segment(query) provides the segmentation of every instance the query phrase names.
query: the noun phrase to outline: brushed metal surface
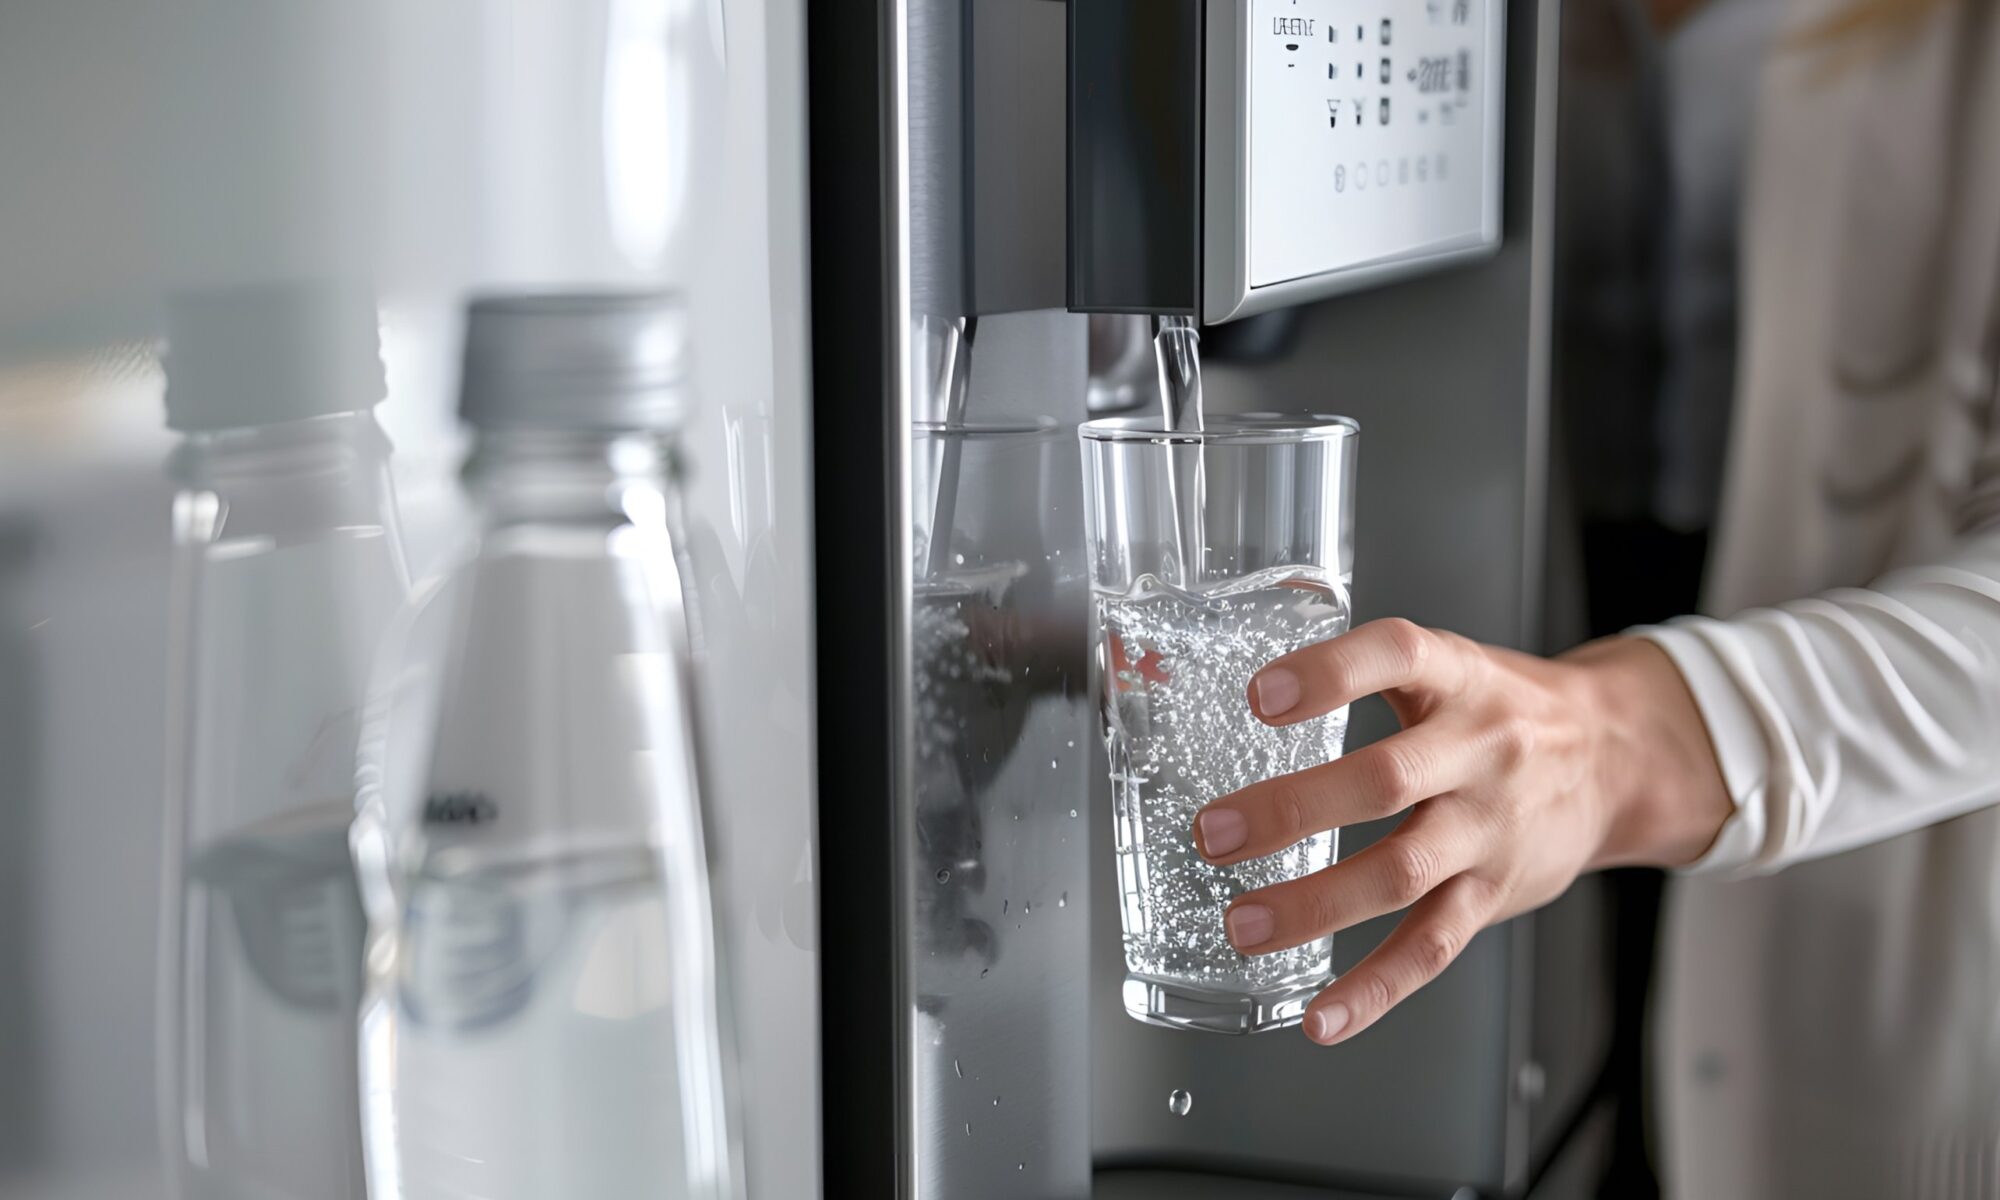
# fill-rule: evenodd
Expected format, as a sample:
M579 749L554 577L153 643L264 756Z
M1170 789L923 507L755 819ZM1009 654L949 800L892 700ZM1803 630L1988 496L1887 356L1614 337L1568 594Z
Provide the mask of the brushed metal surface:
M970 0L971 40L966 58L970 67L968 112L969 186L966 197L972 313L985 314L1057 308L1064 304L1067 251L1066 223L1065 80L1066 5L1045 0Z
M907 369L919 411L932 411L946 344L938 335L966 315L980 318L957 352L967 376L964 420L971 426L1045 423L1049 433L912 434L909 491L926 554L903 603L911 614L909 745L912 757L897 870L913 906L906 944L910 1103L898 1150L912 1164L907 1194L934 1200L1086 1196L1090 1188L1088 997L1090 823L1085 816L1092 736L1085 666L1087 614L1075 425L1084 415L1087 365L1085 320L1050 308L1061 303L1061 6L1042 0L905 0L903 56L895 68L906 169L891 226L905 235ZM945 554L928 553L932 537L950 538ZM950 505L935 502L940 485L954 489Z

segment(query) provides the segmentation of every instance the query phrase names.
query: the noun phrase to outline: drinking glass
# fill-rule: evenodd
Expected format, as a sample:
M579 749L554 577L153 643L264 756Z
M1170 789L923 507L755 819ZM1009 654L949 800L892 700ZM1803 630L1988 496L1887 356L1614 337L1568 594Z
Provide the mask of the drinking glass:
M1330 937L1270 955L1243 956L1226 939L1222 914L1233 896L1324 868L1334 859L1336 833L1324 832L1269 856L1222 868L1203 861L1190 838L1193 820L1204 804L1254 782L1321 764L1341 754L1346 709L1279 729L1265 726L1246 702L1250 675L1274 657L1344 632L1349 625L1356 423L1341 417L1249 414L1211 417L1200 429L1168 431L1156 417L1111 418L1082 425L1086 526L1103 731L1110 765L1126 976L1122 998L1129 1016L1167 1027L1246 1033L1296 1024L1310 998L1332 978Z

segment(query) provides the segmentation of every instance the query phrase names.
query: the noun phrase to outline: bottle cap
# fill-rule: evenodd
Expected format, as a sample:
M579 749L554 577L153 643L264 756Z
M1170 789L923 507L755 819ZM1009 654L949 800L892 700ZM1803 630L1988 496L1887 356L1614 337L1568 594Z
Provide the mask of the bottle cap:
M680 427L688 411L686 314L680 296L668 292L517 295L480 298L468 307L459 415L478 428L515 428L671 430Z
M165 406L168 426L183 433L265 425L372 408L386 393L375 304L365 289L322 283L281 283L182 293L168 299Z

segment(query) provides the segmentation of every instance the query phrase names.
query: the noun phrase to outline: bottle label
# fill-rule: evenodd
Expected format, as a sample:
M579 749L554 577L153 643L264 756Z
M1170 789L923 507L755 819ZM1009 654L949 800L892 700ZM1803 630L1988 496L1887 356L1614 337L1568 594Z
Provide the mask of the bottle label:
M443 826L454 825L477 826L495 821L498 816L498 807L483 793L468 791L452 791L433 794L427 797L423 809L422 821L425 826Z

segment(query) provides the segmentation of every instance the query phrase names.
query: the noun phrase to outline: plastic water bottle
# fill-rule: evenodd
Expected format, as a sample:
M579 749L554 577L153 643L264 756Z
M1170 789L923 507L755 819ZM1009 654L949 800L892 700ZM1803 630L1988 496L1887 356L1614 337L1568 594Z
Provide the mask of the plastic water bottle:
M370 999L363 1025L368 1152L375 1196L511 1200L726 1196L733 1193L715 957L691 721L688 630L677 547L671 437L685 414L683 313L670 296L492 298L469 309L461 414L476 434L465 477L482 516L478 546L412 621L401 699L385 688L381 760L367 778L356 848L371 883Z
M348 848L360 710L379 636L408 593L384 437L371 412L384 393L374 307L366 295L288 286L183 297L169 311L167 422L183 436L174 460L170 731L160 986L160 1108L169 1194L199 1199L358 1200L365 1195L357 1090L355 1025L362 987L363 916Z

